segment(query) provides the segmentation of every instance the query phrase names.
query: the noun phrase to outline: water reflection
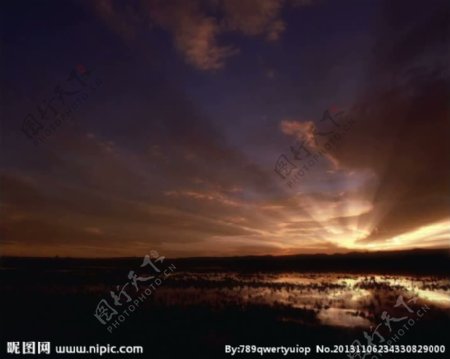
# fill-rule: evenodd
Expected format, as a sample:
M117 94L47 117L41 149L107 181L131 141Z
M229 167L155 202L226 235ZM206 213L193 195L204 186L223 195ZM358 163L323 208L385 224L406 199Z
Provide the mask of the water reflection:
M260 273L243 275L236 273L176 273L172 278L171 284L157 291L157 300L176 305L195 305L199 304L220 307L228 305L268 305L272 307L288 307L295 311L289 316L283 315L282 320L302 321L303 313L313 313L316 320L324 325L367 328L379 322L380 312L385 311L392 311L397 297L402 294L405 298L417 297L419 301L445 309L450 308L450 281L443 278L375 275L327 274L300 274L296 273L264 274Z

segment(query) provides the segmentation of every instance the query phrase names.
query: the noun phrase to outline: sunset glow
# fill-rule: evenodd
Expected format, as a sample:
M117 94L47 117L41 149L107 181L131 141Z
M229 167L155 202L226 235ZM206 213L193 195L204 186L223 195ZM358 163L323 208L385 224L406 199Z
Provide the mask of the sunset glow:
M218 2L141 2L128 6L107 0L91 2L65 13L64 28L55 20L35 33L34 21L26 18L5 21L4 67L3 84L1 190L1 247L3 255L97 257L140 256L152 248L173 257L267 255L393 250L420 248L448 248L450 236L449 193L449 170L450 156L446 45L439 35L445 24L438 18L429 24L414 18L387 23L386 8L374 2L357 2L344 11L336 2L297 1L251 1L245 7L240 1ZM420 32L428 40L426 45L412 41ZM58 14L59 5L38 10ZM11 12L19 14L22 10L11 5Z

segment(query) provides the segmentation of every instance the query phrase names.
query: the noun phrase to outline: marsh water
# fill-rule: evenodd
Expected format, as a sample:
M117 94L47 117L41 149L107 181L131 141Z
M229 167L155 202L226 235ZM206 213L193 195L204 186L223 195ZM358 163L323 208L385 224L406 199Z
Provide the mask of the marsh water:
M450 280L441 277L423 276L374 275L293 273L257 273L253 274L184 272L186 273L175 273L171 278L170 285L159 288L155 295L156 301L171 306L179 306L202 305L220 309L227 306L241 306L262 305L274 307L279 306L300 310L298 315L286 316L278 319L285 321L308 322L313 321L317 324L346 327L370 327L376 325L382 312L395 313L419 305L427 305L448 312L450 308ZM411 303L408 307L397 304L401 296L404 303Z
M249 343L263 345L330 344L350 344L355 340L365 343L365 334L376 328L387 341L407 323L415 323L401 339L401 343L444 344L448 338L448 325L450 321L450 282L444 275L436 276L290 272L286 271L238 272L201 268L189 271L178 269L165 278L125 321L112 334L92 315L100 299L111 300L110 292L126 281L130 267L127 263L117 267L95 266L30 269L10 267L0 270L2 295L0 301L1 307L21 309L4 311L2 320L7 331L3 336L7 339L24 339L37 335L46 340L50 338L60 343L90 343L143 344L154 357L185 357L187 352L196 357L222 358L224 345Z

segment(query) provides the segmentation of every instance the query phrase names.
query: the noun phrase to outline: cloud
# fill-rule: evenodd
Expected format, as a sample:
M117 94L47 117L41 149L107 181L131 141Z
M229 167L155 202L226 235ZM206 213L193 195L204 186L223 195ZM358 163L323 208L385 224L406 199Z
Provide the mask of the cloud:
M450 128L448 98L448 66L444 56L447 46L444 35L448 29L448 9L443 1L441 9L436 9L431 15L422 17L420 21L405 15L402 3L392 6L386 1L384 27L380 29L378 42L373 52L375 56L367 69L366 87L353 107L352 116L357 124L351 133L336 151L336 157L343 166L354 169L371 168L379 180L370 198L374 206L371 216L373 231L367 238L361 239L360 243L382 242L387 238L408 238L399 235L413 231L419 226L426 226L449 218L448 195L450 191L450 173L447 165L450 161L450 143L448 139Z
M0 229L7 234L2 236L4 253L62 255L140 255L151 247L167 255L276 254L302 252L329 252L350 249L403 248L426 241L427 246L445 244L448 213L449 174L444 165L449 159L448 131L445 71L437 66L442 45L436 38L444 26L439 17L419 26L398 26L402 19L401 15L392 19L392 29L381 35L377 54L368 68L366 85L352 111L356 124L328 159L323 161L299 188L299 193L291 193L278 182L269 163L274 124L266 127L256 120L253 124L267 132L249 132L244 146L216 126L220 118L208 118L183 87L173 86L151 66L114 74L120 86L91 112L86 112L87 132L78 127L51 137L51 145L34 151L20 150L20 160L5 169L3 178ZM283 33L285 25L281 17L284 1L228 2L226 12L224 1L154 1L121 3L103 0L102 16L113 21L109 24L126 38L136 36L135 26L152 23L152 30L164 33L188 64L201 70L218 70L240 50L230 41L240 35L275 41ZM305 142L311 151L319 149L314 131L316 122L295 118L281 121L280 128L284 134ZM251 160L248 149L256 143L262 143L262 151ZM246 113L248 108L237 101L235 113ZM249 128L235 126L234 135ZM329 171L339 165L342 171ZM234 126L229 120L225 126Z
M94 227L87 227L83 229L88 233L90 233L96 235L102 235L103 233L103 232L100 228Z
M227 58L236 54L238 50L231 46L223 46L218 44L217 37L221 31L219 24L216 18L206 15L199 1L152 1L149 5L149 11L150 19L157 25L168 31L172 34L173 39L176 49L185 57L186 62L201 70L215 70L221 68L224 64Z
M379 28L378 39L373 50L375 55L367 67L367 76L359 97L349 109L349 117L354 118L355 124L328 158L335 168L343 169L349 175L354 171L358 172L368 170L375 175L364 184L366 189L359 199L371 204L365 207L371 210L362 216L356 228L366 234L352 244L360 246L383 243L391 238L397 238L396 248L410 243L410 235L419 227L427 228L450 218L447 195L450 191L450 173L446 165L450 160L450 143L448 139L450 128L448 100L449 70L445 56L447 46L444 35L448 29L448 8L437 9L418 20L412 15L404 16L403 3L393 6L383 1L381 14L384 26ZM307 149L315 152L319 150L315 127L318 121L293 120L283 120L280 125L281 131L303 143ZM336 182L336 173L322 173L321 178L329 178L331 188ZM347 181L352 181L351 176L347 176Z
M206 191L184 190L180 191L169 191L165 192L165 195L171 197L178 197L176 198L182 197L189 198L200 201L210 201L219 203L224 205L231 206L238 206L244 204L230 198L219 192L215 191Z
M239 50L236 45L223 45L219 43L218 36L231 32L236 32L248 36L264 36L271 41L277 41L285 28L285 24L281 19L282 0L275 0L259 1L255 0L241 1L231 0L214 2L194 1L173 1L150 1L149 10L150 18L153 22L171 33L176 48L184 57L187 63L201 70L216 70L223 67L227 59L237 54Z
M445 246L450 234L450 230L443 230L444 226L450 219L448 196L450 192L450 173L447 166L450 161L450 143L448 139L450 128L448 99L449 77L450 72L445 57L447 46L444 35L448 29L448 8L442 3L443 8L439 10L439 3L418 21L412 14L404 16L403 5L392 6L384 1L381 13L384 26L379 28L378 39L373 50L375 55L367 65L367 75L359 96L348 112L355 124L334 150L330 160L346 173L345 181L354 184L352 173L370 172L374 175L365 179L364 189L357 198L365 209L351 225L355 233L348 233L344 243L352 248L387 249L418 246L427 238L426 246ZM279 126L283 133L296 138L311 150L318 150L314 129L318 121L284 120ZM329 181L330 190L336 187L337 173L321 172L320 178ZM341 231L349 226L343 223L336 225L324 222L324 227ZM357 209L361 207L349 202L338 210ZM324 204L315 208L322 213L327 212ZM319 222L313 209L305 209Z
M254 0L249 0L245 1L239 0L227 0L221 2L225 14L223 22L227 30L240 32L248 36L254 36L265 35L267 39L273 41L277 40L285 29L286 25L281 19L281 12L284 0L268 0L264 1Z
M149 29L161 28L171 34L173 44L176 49L183 57L187 63L200 70L210 71L222 68L228 59L236 55L241 51L236 43L223 43L222 36L228 34L238 34L248 37L263 37L270 42L279 40L287 25L282 18L282 11L287 2L283 0L267 0L263 1L255 0L219 0L215 1L203 0L193 0L189 1L177 0L149 0L140 2L124 4L114 0L99 0L94 7L98 15L115 31L126 39L134 39L138 27L146 23L150 23ZM291 4L297 6L309 5L309 3L299 4Z
M97 13L107 24L111 29L117 33L124 39L129 41L136 37L136 29L138 25L142 20L142 19L137 10L131 4L117 3L110 0L100 0L92 2L92 5Z
M2 246L3 253L16 254L28 253L54 255L139 255L149 248L164 251L164 243L170 242L173 248L186 248L183 255L194 255L197 246L215 236L230 237L258 234L259 218L256 214L248 215L247 204L254 208L260 195L272 195L276 190L271 176L249 160L237 149L227 144L226 139L184 94L163 80L156 80L148 86L158 88L147 102L142 100L136 111L140 115L135 117L129 106L125 106L124 127L138 130L131 131L133 146L124 144L123 138L117 136L112 142L107 133L79 128L52 136L52 151L33 153L40 166L32 167L27 166L21 170L5 170L2 182L4 192L0 228L7 233L8 244ZM139 91L134 98L141 98L143 91ZM253 193L243 193L242 189L250 189ZM113 107L120 114L120 104ZM176 249L166 255L176 255ZM145 122L142 118L152 119Z
M281 131L285 134L292 136L297 139L300 147L297 149L301 152L306 150L306 153L300 153L300 157L303 156L307 156L307 153L314 153L323 152L323 156L327 159L332 166L333 169L339 169L339 162L332 154L328 152L324 152L324 150L319 144L319 139L316 132L316 127L313 121L286 120L282 120L280 124ZM296 150L294 146L290 147L295 151ZM304 145L306 147L301 147Z

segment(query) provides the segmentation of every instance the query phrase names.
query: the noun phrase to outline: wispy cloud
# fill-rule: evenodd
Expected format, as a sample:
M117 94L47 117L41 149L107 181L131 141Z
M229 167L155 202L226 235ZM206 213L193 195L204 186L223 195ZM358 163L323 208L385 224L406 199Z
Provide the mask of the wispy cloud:
M253 0L220 0L216 1L198 0L189 1L177 0L149 0L139 3L125 5L113 0L100 0L95 7L96 11L106 22L111 28L125 38L133 38L137 27L149 22L148 29L161 28L170 33L176 50L182 55L187 63L200 70L217 70L223 67L228 59L238 54L240 50L238 44L221 40L223 34L238 34L248 37L262 37L271 42L279 40L287 26L282 17L282 9L291 3L283 0L267 0L263 1ZM295 6L309 5L311 3L296 3Z

